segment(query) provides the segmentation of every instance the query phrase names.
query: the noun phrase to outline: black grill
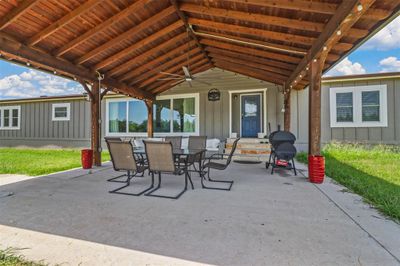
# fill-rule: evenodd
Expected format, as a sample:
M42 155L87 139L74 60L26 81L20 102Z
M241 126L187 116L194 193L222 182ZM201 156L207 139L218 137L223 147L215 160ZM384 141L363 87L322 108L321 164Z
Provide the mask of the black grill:
M266 168L268 168L270 164L272 167L271 175L274 171L274 168L278 168L293 169L296 176L297 175L295 166L294 162L294 158L297 153L297 151L294 145L296 138L291 132L285 131L276 131L271 133L269 137L269 141L271 145L271 152L269 160L266 164Z

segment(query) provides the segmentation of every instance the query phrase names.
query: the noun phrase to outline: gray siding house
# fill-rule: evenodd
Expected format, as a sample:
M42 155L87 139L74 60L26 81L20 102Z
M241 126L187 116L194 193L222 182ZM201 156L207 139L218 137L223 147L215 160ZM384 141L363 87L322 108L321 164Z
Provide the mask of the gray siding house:
M280 86L216 68L195 75L213 86L195 82L193 88L183 83L158 96L154 108L154 136L181 135L206 135L211 138L225 139L236 135L246 138L257 138L277 129L283 122L283 97ZM323 80L322 101L322 142L327 144L330 140L373 143L400 144L400 73L382 73L378 74L338 77L328 77ZM32 99L4 100L0 101L0 146L67 147L90 147L90 105L83 94L58 97L44 97ZM118 136L143 137L147 135L147 110L145 104L138 100L111 94L104 98L101 105L102 121L102 136ZM298 138L297 144L300 149L306 149L308 137L308 89L301 91L294 91L291 95L291 130ZM219 89L221 98L217 101L209 101L208 92L212 89Z

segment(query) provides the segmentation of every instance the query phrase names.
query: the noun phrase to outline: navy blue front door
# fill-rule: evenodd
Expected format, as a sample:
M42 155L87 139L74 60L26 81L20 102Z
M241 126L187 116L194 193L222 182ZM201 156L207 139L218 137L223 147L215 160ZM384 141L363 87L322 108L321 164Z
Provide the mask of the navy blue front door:
M261 99L260 95L243 95L241 99L242 99L241 113L242 125L242 137L257 137L257 133L261 132L261 124L260 120L261 112Z

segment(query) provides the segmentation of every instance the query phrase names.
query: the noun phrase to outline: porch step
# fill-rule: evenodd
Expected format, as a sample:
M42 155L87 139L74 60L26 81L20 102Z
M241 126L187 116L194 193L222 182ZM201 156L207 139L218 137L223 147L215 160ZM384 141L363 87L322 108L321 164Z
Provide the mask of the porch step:
M270 151L271 151L269 143L263 143L267 141L266 139L251 138L251 139L246 138L244 139L240 139L233 157L234 160L246 160L263 161L267 161L269 157ZM225 148L225 153L230 153L231 151L234 139L228 139Z

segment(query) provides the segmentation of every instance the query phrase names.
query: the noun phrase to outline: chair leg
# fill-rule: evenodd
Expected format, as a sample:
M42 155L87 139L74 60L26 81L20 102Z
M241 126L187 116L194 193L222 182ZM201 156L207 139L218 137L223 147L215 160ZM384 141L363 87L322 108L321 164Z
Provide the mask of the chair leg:
M297 173L294 161L294 159L292 159L292 163L295 176L297 176Z
M121 192L121 190L127 187L129 187L131 182L130 182L132 178L133 178L139 173L135 173L132 175L129 171L127 174L128 178L125 185L116 189L109 191L109 193L126 195L133 196L139 196L143 194L152 189L153 189L154 185L154 179L152 175L152 178L151 185L147 188L142 191L135 193Z
M271 176L274 172L274 170L276 162L276 158L277 157L273 156L272 163Z
M109 182L121 183L125 183L129 180L128 179L124 180L116 180L122 177L129 176L126 174L122 174L124 175L119 175L119 176L108 179L106 180Z
M230 191L233 185L234 181L215 180L211 179L210 176L210 168L208 168L207 175L207 177L209 182L218 183L222 183L229 184L229 187L227 188L221 188L213 187L209 187L204 184L204 180L206 179L204 173L202 174L201 181L202 188L206 189L219 190Z
M266 169L268 169L271 163L272 152L271 150L268 162L266 162Z
M154 189L146 193L145 192L145 196L157 197L161 198L174 199L179 199L182 194L184 194L185 191L186 193L188 181L188 174L186 170L185 175L185 186L183 190L178 194L175 196L167 196L163 195L153 194L154 192L160 189L161 185L161 173L158 173L159 177L159 181L158 186Z

